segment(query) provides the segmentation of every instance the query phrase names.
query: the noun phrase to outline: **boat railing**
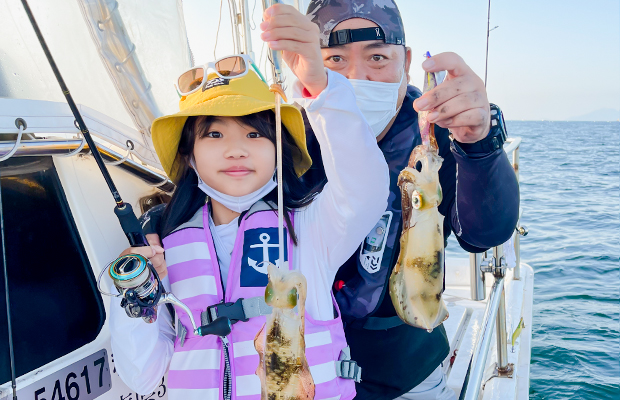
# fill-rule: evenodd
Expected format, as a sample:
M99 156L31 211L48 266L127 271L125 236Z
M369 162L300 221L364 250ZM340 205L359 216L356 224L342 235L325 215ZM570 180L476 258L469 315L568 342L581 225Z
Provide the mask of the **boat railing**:
M493 274L494 282L490 292L485 311L482 326L475 345L469 371L463 386L462 399L469 400L478 400L480 393L486 365L493 334L493 326L495 324L497 352L497 358L494 376L511 378L513 376L514 366L508 362L505 292L504 288L506 273L508 266L504 252L504 244L492 248L492 257L488 258L486 253L470 253L470 279L471 299L478 301L486 300L485 273ZM521 280L520 261L520 244L519 237L527 235L527 228L520 225L520 217L512 238L516 259L516 264L513 269L512 280ZM507 154L512 154L512 164L518 180L519 176L519 149L521 142L521 138L509 138L503 147Z
M80 154L87 155L90 151L88 145L81 139L67 139L43 139L21 140L11 157L32 156L67 156ZM97 147L103 158L108 164L117 166L142 180L149 185L171 194L175 187L174 183L165 176L128 157L117 152L97 142ZM6 154L11 151L16 145L16 141L0 141L0 155Z

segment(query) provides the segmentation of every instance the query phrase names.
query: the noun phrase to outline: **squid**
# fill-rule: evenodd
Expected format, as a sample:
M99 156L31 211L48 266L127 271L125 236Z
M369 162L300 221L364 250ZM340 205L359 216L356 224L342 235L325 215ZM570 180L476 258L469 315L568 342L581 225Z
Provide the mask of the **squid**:
M305 302L307 290L307 285L305 277L297 271L285 271L279 269L272 264L268 264L268 277L269 281L265 291L265 301L273 309L262 328L257 334L254 341L255 348L260 358L256 374L261 380L261 400L313 400L315 393L315 386L305 354L305 341L304 337L305 325ZM293 309L297 306L298 310L297 315Z
M418 115L422 143L414 148L407 166L399 173L398 182L402 197L402 205L403 227L400 239L400 252L399 257L390 277L389 286L390 295L397 314L406 323L415 327L425 329L430 332L448 318L448 312L442 297L444 274L444 253L443 216L438 212L438 207L442 200L442 192L438 172L444 160L438 155L438 147L434 133L434 124L427 120L429 111L421 111ZM424 94L437 86L437 79L434 73L425 73ZM421 170L415 167L421 164ZM431 57L427 51L426 57Z

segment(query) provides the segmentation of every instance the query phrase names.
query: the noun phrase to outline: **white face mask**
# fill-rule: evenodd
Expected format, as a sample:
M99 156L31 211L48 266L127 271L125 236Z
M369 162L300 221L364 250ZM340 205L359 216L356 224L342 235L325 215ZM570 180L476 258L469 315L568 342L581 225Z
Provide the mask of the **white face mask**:
M212 199L216 201L233 211L240 213L249 209L254 204L272 191L277 185L276 176L275 171L272 178L264 186L253 192L243 196L233 196L222 193L212 188L205 183L203 181L197 171L193 159L190 163L196 173L198 180L198 187Z
M392 119L399 111L400 107L397 110L397 105L399 89L403 81L405 74L403 70L399 83L390 83L365 80L348 79L355 91L357 105L371 127L376 137L380 135Z

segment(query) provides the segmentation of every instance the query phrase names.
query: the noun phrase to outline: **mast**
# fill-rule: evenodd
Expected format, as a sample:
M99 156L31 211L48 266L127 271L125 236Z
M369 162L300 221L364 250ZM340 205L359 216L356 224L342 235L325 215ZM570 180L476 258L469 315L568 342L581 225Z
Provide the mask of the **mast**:
M248 55L256 62L253 51L252 47L251 30L251 26L250 21L252 20L252 16L250 14L250 8L247 0L241 0L241 20L243 35L243 49L244 53Z

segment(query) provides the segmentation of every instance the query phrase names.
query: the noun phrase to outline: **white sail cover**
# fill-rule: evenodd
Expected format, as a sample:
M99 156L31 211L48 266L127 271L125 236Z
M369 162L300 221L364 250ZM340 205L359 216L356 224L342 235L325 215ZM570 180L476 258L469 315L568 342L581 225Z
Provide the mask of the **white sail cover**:
M161 168L152 147L149 130L152 119L178 110L178 96L172 84L179 73L191 67L191 59L184 22L181 0L151 0L129 1L99 0L28 0L29 4L56 63L76 103L93 110L105 121L107 117L124 126L111 142L124 144L119 135L132 141L135 146L134 152L140 159L157 168ZM20 2L11 0L0 2L0 98L40 100L64 103L63 95Z

